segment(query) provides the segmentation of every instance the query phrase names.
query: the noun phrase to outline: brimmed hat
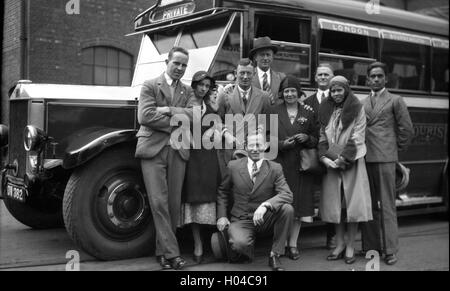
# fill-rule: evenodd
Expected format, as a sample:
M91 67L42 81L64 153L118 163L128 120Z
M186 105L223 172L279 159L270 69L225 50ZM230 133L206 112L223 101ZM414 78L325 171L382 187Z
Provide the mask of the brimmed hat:
M218 260L224 260L228 261L230 252L229 249L229 241L228 232L226 228L224 231L218 231L213 233L211 237L211 248L215 258Z
M297 91L298 97L300 97L303 95L307 95L302 91L301 84L301 83L299 79L291 75L287 75L282 81L280 85L279 91L282 92L287 88L295 88Z
M270 49L276 54L278 50L278 46L277 46L273 44L272 43L270 38L266 36L267 37L262 37L254 39L253 46L252 50L249 53L249 58L252 59L253 59L254 55L258 50L263 49Z
M205 71L199 71L195 73L192 78L191 87L194 88L197 83L200 82L205 79L209 79L211 82L211 88L214 88L215 86L215 80Z

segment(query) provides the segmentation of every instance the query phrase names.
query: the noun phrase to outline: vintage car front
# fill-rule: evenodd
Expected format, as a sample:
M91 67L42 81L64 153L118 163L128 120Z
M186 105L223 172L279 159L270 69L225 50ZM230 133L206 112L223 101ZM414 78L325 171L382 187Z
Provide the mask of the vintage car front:
M136 119L138 88L42 84L34 84L29 81L20 81L10 95L10 111L9 126L0 125L0 145L2 154L2 164L1 195L9 212L22 223L33 228L48 228L65 226L72 239L83 249L92 255L102 259L115 259L141 256L150 253L154 244L154 228L138 161L134 157L137 124Z

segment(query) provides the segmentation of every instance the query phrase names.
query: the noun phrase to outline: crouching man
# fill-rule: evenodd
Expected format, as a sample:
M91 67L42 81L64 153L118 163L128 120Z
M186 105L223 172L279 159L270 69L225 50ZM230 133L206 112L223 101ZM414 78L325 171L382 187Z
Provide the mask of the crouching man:
M262 134L248 136L246 147L248 157L230 161L225 176L218 190L217 207L217 226L220 231L227 231L229 239L229 262L251 261L253 258L256 233L269 233L273 231L273 242L269 258L269 265L273 271L283 271L279 257L284 254L286 241L293 219L293 208L291 204L293 200L293 195L284 177L281 165L263 158L264 152L269 146ZM226 213L229 206L231 210L229 220Z

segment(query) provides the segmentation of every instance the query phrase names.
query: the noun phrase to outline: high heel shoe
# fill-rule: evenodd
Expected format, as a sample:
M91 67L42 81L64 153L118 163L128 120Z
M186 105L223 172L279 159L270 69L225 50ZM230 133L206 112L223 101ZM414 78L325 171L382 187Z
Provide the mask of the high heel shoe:
M345 249L340 252L341 253L335 254L331 253L331 254L327 256L327 260L330 261L338 260L343 258L344 257Z
M352 257L350 257L344 256L344 260L346 264L352 264L356 261L356 257L354 253Z
M298 260L300 258L300 254L298 248L296 247L286 247L285 250L285 255L292 260Z
M356 256L355 251L353 248L353 253L351 257L347 257L347 256L345 253L344 260L347 265L348 264L353 264L356 260Z

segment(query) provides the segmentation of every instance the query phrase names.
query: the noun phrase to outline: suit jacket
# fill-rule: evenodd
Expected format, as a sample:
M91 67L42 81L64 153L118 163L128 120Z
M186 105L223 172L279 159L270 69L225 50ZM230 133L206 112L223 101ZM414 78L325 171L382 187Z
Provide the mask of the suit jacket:
M279 103L277 99L280 99L281 94L279 91L282 80L287 76L285 74L281 72L277 72L271 69L270 91L271 91L273 98L275 103ZM254 75L252 82L252 86L258 88L258 89L262 89L262 85L259 79L258 73Z
M272 207L271 211L276 211L285 203L292 203L293 199L292 193L284 177L281 165L275 162L265 160L262 164L254 185L251 179L247 167L248 157L230 161L224 178L218 189L217 206L217 218L227 217L227 209L231 206L231 220L239 220L252 219L255 211L261 203L268 201Z
M230 94L223 92L218 95L218 113L221 118L223 123L226 125L226 114L242 114L244 117L247 113L246 121L256 118L256 121L260 113L266 115L266 124L269 124L270 102L269 94L253 86L251 89L251 94L246 109L237 86L237 84ZM241 137L243 133L246 129L245 128L246 123L242 122L236 123L236 127L233 131L233 135L237 138Z
M316 116L317 119L318 117L318 115L320 104L317 99L317 92L307 98L304 102L305 104L310 106L313 110Z
M157 78L151 80L145 81L142 87L138 107L138 120L140 128L137 134L138 139L135 156L142 159L150 159L157 155L165 146L169 144L170 136L172 132L176 127L170 126L170 120L172 115L180 114L188 116L190 121L192 121L192 106L197 103L192 89L179 81L175 90L174 97L172 98L169 86L163 74ZM169 105L171 112L170 116L164 115L156 111L156 107L163 107ZM178 150L183 160L188 160L189 156L189 149L182 148Z
M367 119L366 132L366 141L367 149L366 162L398 162L398 151L406 149L411 140L414 132L412 123L407 106L402 97L398 95L392 94L386 89L378 98L374 109L372 107L370 97L365 98L362 102L365 110Z

